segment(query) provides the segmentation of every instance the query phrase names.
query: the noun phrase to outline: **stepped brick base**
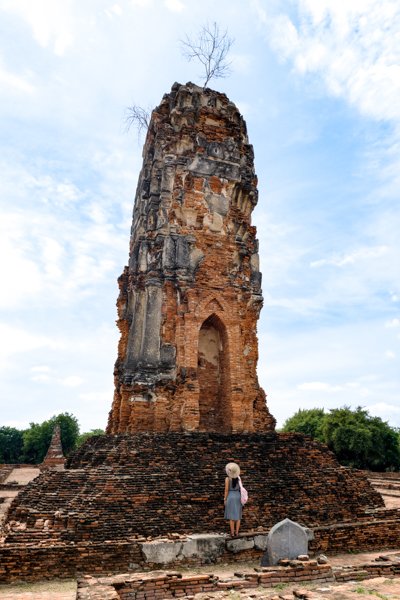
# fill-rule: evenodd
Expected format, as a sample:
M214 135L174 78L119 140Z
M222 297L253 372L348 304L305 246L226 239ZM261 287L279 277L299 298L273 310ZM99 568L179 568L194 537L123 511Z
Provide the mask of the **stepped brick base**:
M249 491L250 503L244 508L243 523L244 528L269 527L286 517L310 527L331 523L356 520L364 516L366 510L384 507L381 497L361 474L340 466L326 447L301 434L247 434L225 435L213 433L159 434L143 434L132 435L101 436L90 440L70 458L65 471L44 473L23 490L9 509L6 543L50 539L65 541L125 539L135 534L150 536L170 533L217 532L226 530L223 514L224 465L233 459L241 465L244 484Z
M262 529L266 532L275 523L287 517L315 530L311 551L331 549L337 552L348 548L359 549L398 545L400 541L400 512L385 510L381 496L372 487L362 473L340 466L331 452L323 445L300 434L224 434L191 432L182 434L123 434L91 438L69 458L64 472L50 471L43 473L22 490L10 507L0 546L0 560L4 570L0 575L5 580L28 577L35 563L34 580L50 575L61 577L80 572L102 573L126 571L131 564L136 568L144 563L140 544L150 536L228 531L223 516L224 465L233 460L240 464L244 483L249 493L250 500L243 510L242 531ZM245 558L254 557L255 549L249 549Z

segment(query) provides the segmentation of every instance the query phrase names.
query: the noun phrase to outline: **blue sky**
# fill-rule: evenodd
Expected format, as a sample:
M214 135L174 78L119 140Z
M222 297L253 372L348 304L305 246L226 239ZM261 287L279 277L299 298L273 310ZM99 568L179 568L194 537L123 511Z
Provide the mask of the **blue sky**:
M195 33L203 23L216 21L234 37L231 77L213 81L210 86L226 93L244 114L255 153L260 195L252 220L259 230L264 302L259 326L259 378L279 425L299 408L360 406L400 427L400 240L400 7L397 0L218 0L0 0L0 120L0 214L0 424L22 428L66 411L78 417L82 431L105 426L113 395L113 367L117 351L118 334L116 324L117 279L127 261L130 221L138 173L141 166L141 146L134 131L125 132L126 107L134 103L154 108L175 81L201 81L201 69L181 56L179 40Z

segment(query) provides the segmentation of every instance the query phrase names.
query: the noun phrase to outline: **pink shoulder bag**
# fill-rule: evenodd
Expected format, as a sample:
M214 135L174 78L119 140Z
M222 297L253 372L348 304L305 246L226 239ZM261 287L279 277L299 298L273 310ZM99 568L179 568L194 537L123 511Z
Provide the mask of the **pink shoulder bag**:
M247 503L248 499L248 493L247 491L242 484L240 476L239 478L238 476L239 484L241 499L241 504L244 505Z

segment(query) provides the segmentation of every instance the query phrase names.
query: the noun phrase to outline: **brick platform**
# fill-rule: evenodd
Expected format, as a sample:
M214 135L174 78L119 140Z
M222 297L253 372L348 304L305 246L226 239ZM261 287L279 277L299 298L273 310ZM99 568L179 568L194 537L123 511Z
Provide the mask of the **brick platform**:
M384 507L381 497L361 474L340 466L326 447L299 434L239 434L228 436L212 433L188 433L182 434L149 434L102 436L90 440L70 458L64 472L44 473L23 490L9 510L6 543L47 539L66 541L124 539L135 534L152 536L174 532L182 533L224 531L223 506L224 465L232 459L241 465L244 483L249 491L250 502L244 509L243 528L269 527L286 517L309 526L328 524L365 518L366 510Z

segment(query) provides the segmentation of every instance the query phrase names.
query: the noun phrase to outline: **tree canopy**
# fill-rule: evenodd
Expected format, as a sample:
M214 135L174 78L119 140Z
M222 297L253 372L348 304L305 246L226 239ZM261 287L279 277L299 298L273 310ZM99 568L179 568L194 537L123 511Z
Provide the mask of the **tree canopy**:
M327 444L330 449L334 452L341 464L361 469L380 470L392 470L400 468L400 440L398 431L380 418L369 415L368 411L359 406L355 411L346 406L338 409L332 409L327 413L318 408L298 411L285 422L282 431L288 432L295 431L309 435Z
M53 433L56 424L60 424L62 446L64 454L67 455L75 448L77 439L79 434L79 426L76 418L68 413L62 413L40 424L30 423L30 428L23 432L24 443L23 448L24 462L37 464L42 462L48 450Z
M61 437L63 451L66 456L77 447L78 443L82 443L87 437L104 433L103 430L91 430L91 432L80 434L78 421L75 416L66 412L56 415L41 423L30 423L30 427L25 430L20 430L12 427L0 426L0 463L21 463L40 464L43 460L49 447L56 423L60 425Z
M310 436L323 442L325 441L322 430L322 426L325 416L324 409L316 408L306 410L300 409L291 417L285 422L282 430L286 432L299 432Z
M18 463L22 454L23 444L23 432L15 428L4 426L0 428L0 463Z
M105 431L101 429L92 429L88 432L85 432L79 435L77 441L76 446L78 447L82 445L86 440L94 436L103 435L105 434Z

